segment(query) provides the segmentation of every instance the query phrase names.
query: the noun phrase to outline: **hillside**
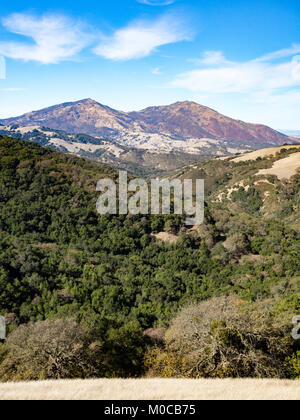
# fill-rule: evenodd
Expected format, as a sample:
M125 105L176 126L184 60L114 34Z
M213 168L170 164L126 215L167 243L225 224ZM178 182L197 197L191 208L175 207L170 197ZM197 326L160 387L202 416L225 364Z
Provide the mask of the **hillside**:
M116 168L123 168L139 174L147 174L158 173L168 170L173 170L194 162L208 159L217 156L229 155L250 150L255 145L241 144L237 145L232 141L225 141L209 139L202 139L174 140L167 136L146 133L138 135L134 134L130 139L124 135L120 141L103 137L95 137L85 134L71 134L61 130L56 130L38 126L22 126L14 124L8 126L0 125L0 135L5 135L36 143L42 146L46 146L55 150L110 165Z
M206 182L206 188L207 200L212 203L218 202L237 212L245 211L249 213L258 211L266 219L274 216L282 218L288 223L292 220L297 224L300 216L298 202L299 198L295 190L295 196L292 200L293 206L290 200L282 199L281 194L295 182L299 183L300 163L300 145L294 145L263 149L233 157L222 158L184 167L181 170L169 173L170 178L204 178ZM257 200L257 208L251 209L250 203L255 201L255 195ZM288 210L291 205L293 209Z
M179 102L169 106L151 107L139 112L133 112L127 113L114 110L91 99L86 99L77 102L61 104L28 113L19 117L0 120L3 125L9 125L16 124L24 126L36 125L77 134L84 133L94 136L104 136L127 142L138 142L140 136L144 134L157 134L170 137L173 141L177 139L212 139L233 141L239 144L247 143L250 148L252 144L271 145L280 145L290 141L288 137L265 126L246 123L226 117L211 109L193 102ZM161 141L158 136L157 141Z
M8 339L4 346L0 345L0 380L15 380L105 377L135 377L143 375L170 377L297 377L299 359L297 355L298 343L291 338L291 320L300 310L300 277L299 174L282 181L271 175L257 175L260 170L272 167L275 161L287 158L298 152L297 148L285 150L273 157L237 163L231 160L213 160L184 168L172 175L179 177L204 177L206 181L206 207L205 224L188 231L181 216L125 216L98 215L95 206L98 195L95 191L97 179L110 176L116 180L117 172L111 168L16 139L0 137L0 315L5 316L8 326ZM179 238L172 243L161 241L163 231ZM195 340L194 327L203 341ZM199 342L205 351L198 353ZM202 364L199 370L199 356Z
M246 153L231 159L232 161L237 163L241 162L254 161L261 158L262 159L272 157L276 157L276 155L281 153L283 150L283 152L292 149L292 151L300 150L300 144L296 144L292 145L284 145L280 147L276 147L257 150L252 152Z

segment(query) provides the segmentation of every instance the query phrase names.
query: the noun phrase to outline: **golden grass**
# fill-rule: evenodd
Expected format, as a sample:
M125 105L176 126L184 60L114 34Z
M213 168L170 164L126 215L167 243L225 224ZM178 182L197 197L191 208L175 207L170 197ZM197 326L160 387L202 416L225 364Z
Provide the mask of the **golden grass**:
M267 169L263 169L258 172L257 175L275 175L280 179L288 179L297 174L297 172L300 167L300 153L295 153L288 157L277 161L274 164L272 168Z
M275 156L277 152L278 153L283 149L285 149L300 148L300 145L286 145L284 146L262 149L247 153L240 156L236 158L232 159L232 162L236 162L236 163L240 162L244 162L252 160L255 160L260 157L262 158L271 157Z
M97 380L74 380L19 383L8 383L0 384L0 400L300 400L300 381L276 380L234 379L209 379L192 380L188 379L110 379L101 379Z

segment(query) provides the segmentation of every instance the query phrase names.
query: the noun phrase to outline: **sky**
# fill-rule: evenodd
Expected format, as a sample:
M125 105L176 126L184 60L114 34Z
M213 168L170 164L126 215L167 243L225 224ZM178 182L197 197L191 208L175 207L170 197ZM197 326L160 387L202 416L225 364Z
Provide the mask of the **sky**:
M0 118L15 116L56 104L90 98L116 109L126 111L138 110L157 105L166 105L179 101L191 100L212 108L228 116L249 122L266 124L279 130L300 130L300 0L96 0L50 0L31 0L27 2L16 0L2 3L0 9Z

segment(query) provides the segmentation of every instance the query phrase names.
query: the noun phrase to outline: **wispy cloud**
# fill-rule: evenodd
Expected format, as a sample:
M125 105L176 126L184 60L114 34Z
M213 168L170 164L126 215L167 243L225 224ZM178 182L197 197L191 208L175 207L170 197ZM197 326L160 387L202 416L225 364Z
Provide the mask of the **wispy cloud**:
M91 47L99 38L99 31L93 30L87 29L81 22L62 15L57 14L38 16L26 13L15 13L4 18L0 21L8 32L27 38L22 41L0 41L0 56L27 61L35 61L45 64L59 63L64 60L74 59L85 47ZM111 60L126 60L146 57L155 51L159 46L191 39L191 31L187 29L188 24L180 17L173 14L163 16L155 20L137 20L122 28L118 29L110 36L100 35L100 42L92 49L95 54Z
M187 30L187 26L182 19L174 15L167 15L153 21L145 20L139 20L134 22L123 28L118 30L110 37L103 39L99 46L94 49L95 53L108 59L115 60L123 60L136 59L148 56L159 47L165 45L191 39L191 33Z
M164 6L173 4L177 0L136 0L140 3L152 6Z
M223 52L219 51L206 51L201 59L197 59L189 60L199 66L203 65L206 66L213 66L226 65L230 63L230 61L229 61L224 57Z
M290 48L282 49L281 50L270 53L258 58L259 59L253 60L258 62L260 61L262 62L265 61L271 61L275 60L292 56L300 53L300 44L293 44Z
M198 62L201 68L177 75L171 83L171 86L176 87L185 88L192 91L217 94L232 93L249 93L265 91L271 91L284 88L294 88L300 86L300 55L294 55L300 53L300 46L295 45L291 48L274 52L251 61L239 63L229 61L219 52L209 52L205 54L203 59ZM289 58L285 60L281 59Z
M0 55L15 59L21 59L25 61L33 60L44 64L57 63L63 60L70 59L80 52L90 41L90 36L83 29L81 23L61 15L50 15L36 16L29 14L16 13L2 19L1 23L9 32L26 37L31 38L32 42L0 42Z
M158 67L157 67L153 69L152 72L153 75L158 75L156 76L161 75L163 74L160 68Z

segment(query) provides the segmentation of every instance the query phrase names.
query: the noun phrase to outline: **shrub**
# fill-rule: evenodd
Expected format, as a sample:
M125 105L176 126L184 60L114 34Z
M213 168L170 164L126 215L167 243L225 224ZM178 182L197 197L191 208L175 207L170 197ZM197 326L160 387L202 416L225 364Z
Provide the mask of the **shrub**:
M81 327L73 320L68 319L66 320L44 321L21 326L8 336L5 348L7 355L0 365L0 377L2 381L33 380L38 380L83 377L91 377L99 373L98 361L99 351L101 347L100 343L94 342L89 332Z
M159 376L165 378L174 378L178 377L183 376L183 372L185 371L186 367L185 359L179 354L167 348L166 350L159 347L154 347L147 352L145 356L145 369L149 377Z
M291 354L292 342L290 338L286 336L281 328L272 326L272 321L267 312L255 313L246 311L243 303L234 298L219 297L199 304L191 306L181 311L171 324L170 329L165 333L165 347L148 352L145 360L146 366L153 375L167 376L200 377L252 377L261 378L274 377L283 378L288 376L288 370L285 363L286 356Z
M298 351L298 352L288 359L288 365L290 369L290 373L292 378L295 379L300 379L300 351Z

